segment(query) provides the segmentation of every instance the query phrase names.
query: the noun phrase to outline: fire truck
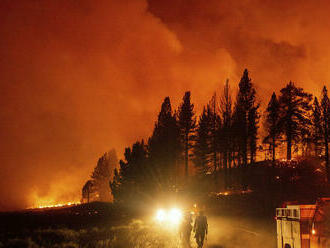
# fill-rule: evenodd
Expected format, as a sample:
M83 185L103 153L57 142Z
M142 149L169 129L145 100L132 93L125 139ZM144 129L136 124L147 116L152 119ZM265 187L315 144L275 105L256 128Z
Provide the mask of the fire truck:
M287 204L284 208L277 208L276 211L277 233L277 248L330 248L330 198L319 198L315 204L307 205L291 205Z

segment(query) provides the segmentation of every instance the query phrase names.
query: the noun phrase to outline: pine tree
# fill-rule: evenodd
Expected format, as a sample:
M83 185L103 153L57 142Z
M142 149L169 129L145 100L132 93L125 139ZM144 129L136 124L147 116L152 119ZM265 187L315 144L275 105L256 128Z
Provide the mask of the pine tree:
M169 97L166 97L163 102L161 108L157 121L154 128L153 133L148 143L148 148L151 162L157 172L154 176L157 176L159 181L159 185L165 190L173 189L173 187L176 187L176 181L177 165L179 156L181 152L180 136L180 132L175 113L173 114Z
M329 149L328 145L329 141L329 134L330 130L329 126L330 116L330 101L328 95L327 89L324 85L322 92L321 109L322 118L323 134L324 143L325 153L326 170L327 176L327 180L329 184L330 180L330 176L329 157Z
M241 166L242 162L242 154L241 150L242 144L242 136L241 138L242 132L242 124L240 120L242 115L241 116L240 109L237 105L237 98L233 109L232 120L232 128L231 126L232 131L232 135L231 140L232 138L233 147L232 151L233 153L233 157L234 167L238 167Z
M218 159L220 144L219 146L219 141L221 126L221 119L218 113L216 97L216 94L214 94L211 99L207 107L210 122L209 129L210 147L211 159L213 166L213 171L216 185L217 183L217 172L219 165L219 159Z
M91 176L92 179L95 183L96 190L97 190L99 195L99 199L102 201L110 201L111 199L111 195L109 187L109 183L111 179L113 169L114 169L118 162L117 156L115 151L113 148L112 150L106 153L99 159L95 168Z
M220 99L220 109L222 117L222 126L220 135L222 139L220 140L221 148L221 149L223 153L223 165L225 173L225 188L227 188L229 183L228 176L228 169L230 169L231 165L231 153L234 147L233 146L232 137L233 139L232 124L232 101L230 93L229 81L227 80L223 90L223 93Z
M189 169L189 151L191 150L192 146L193 135L196 127L196 120L194 110L194 106L191 102L190 96L191 96L190 92L188 90L183 97L183 101L179 108L178 118L178 122L180 130L181 137L184 148L184 153L185 173L185 177L188 178L189 174L188 167Z
M313 105L312 122L313 129L312 127L312 140L314 144L314 146L315 156L319 156L321 153L322 147L323 135L321 115L321 108L317 98L316 96L314 99Z
M196 134L195 144L193 150L193 160L194 164L197 169L198 173L202 174L206 174L210 169L211 168L210 161L211 161L210 156L210 126L211 122L210 111L209 105L206 109L205 106L201 115L199 118Z
M280 122L279 124L280 116L280 105L277 99L275 92L273 92L273 93L267 107L266 111L266 115L265 128L267 132L267 136L265 137L264 142L267 143L271 144L272 154L272 159L274 163L276 159L276 142L280 135L281 131Z
M297 143L302 140L302 136L305 130L308 129L311 123L309 119L308 113L311 109L310 101L312 100L312 95L304 92L302 88L297 88L293 82L289 82L285 88L281 89L281 94L279 98L279 102L281 107L281 114L280 122L287 141L287 159L291 161L292 148L293 142Z
M216 96L214 94L209 104L204 108L201 116L200 116L196 132L196 136L195 143L193 151L193 157L194 165L198 168L198 172L203 174L212 172L215 180L215 184L217 184L217 176L218 164L219 144L218 140L219 128L221 125L221 120L219 115L217 112L216 100Z
M257 148L257 142L258 136L257 138L258 131L259 125L258 127L260 116L258 110L260 105L258 104L256 104L249 110L248 115L248 135L249 141L248 146L249 144L250 160L250 164L253 164L255 161L256 154Z
M134 181L136 185L140 185L140 184L145 182L146 178L148 177L146 174L146 161L147 153L145 145L143 139L141 142L137 142L132 145L132 148L129 147L125 149L125 151L124 156L125 160L120 160L120 162L121 176L130 181Z
M140 199L147 195L152 195L151 189L154 188L150 185L153 183L149 167L148 166L146 145L145 145L143 140L140 142L135 142L132 146L125 149L124 160L120 160L120 167L118 171L117 167L114 171L114 175L113 180L110 184L110 187L115 200L116 201L131 201L135 199Z
M109 184L114 201L116 202L120 201L121 196L123 195L122 192L122 181L119 170L116 167L114 170L114 175L112 181L109 182Z
M249 77L247 68L245 69L242 77L239 84L239 91L237 97L235 108L236 119L238 127L240 140L240 150L243 161L243 165L247 167L248 161L248 152L250 149L250 158L252 154L251 162L255 153L255 146L257 134L257 126L258 112L259 104L256 104L256 92Z

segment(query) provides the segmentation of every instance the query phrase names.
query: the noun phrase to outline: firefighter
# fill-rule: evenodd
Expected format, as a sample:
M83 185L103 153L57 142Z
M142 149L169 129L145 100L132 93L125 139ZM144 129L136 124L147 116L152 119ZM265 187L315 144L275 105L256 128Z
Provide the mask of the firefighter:
M183 221L181 224L180 229L180 236L182 241L183 247L187 248L191 248L190 240L192 228L192 217L190 213L189 212L185 214Z
M195 220L193 231L195 232L195 237L198 248L202 248L203 247L205 235L209 234L208 233L208 227L207 218L204 214L203 211L199 211L199 213Z

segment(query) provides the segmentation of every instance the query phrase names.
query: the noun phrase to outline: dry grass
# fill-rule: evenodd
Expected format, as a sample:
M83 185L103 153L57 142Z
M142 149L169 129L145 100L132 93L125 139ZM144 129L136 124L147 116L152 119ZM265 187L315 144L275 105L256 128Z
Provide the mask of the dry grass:
M176 233L170 231L166 231L156 228L143 225L141 222L135 221L130 224L131 225L106 228L93 228L89 230L84 229L77 231L69 229L45 229L33 231L32 232L26 231L19 234L14 238L12 234L7 237L3 236L0 243L0 247L40 248L43 247L66 248L125 248L172 248L179 247L179 241Z
M32 231L25 231L17 233L12 233L0 234L0 247L41 248L55 247L56 248L182 248L177 231L164 228L152 225L147 225L140 221L132 221L129 225L105 227L96 227L88 229L74 230L65 228L59 229L40 229ZM276 236L275 223L269 224L255 220L248 220L240 218L226 217L209 217L209 232L208 239L205 243L207 248L262 248L266 247L271 248L276 248ZM195 248L195 243L192 236L191 245Z

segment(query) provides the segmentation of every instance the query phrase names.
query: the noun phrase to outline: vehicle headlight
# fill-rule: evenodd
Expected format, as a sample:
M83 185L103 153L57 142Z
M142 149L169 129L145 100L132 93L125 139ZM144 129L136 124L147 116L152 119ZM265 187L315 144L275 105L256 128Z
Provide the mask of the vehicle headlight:
M167 211L163 209L161 209L157 210L155 217L155 219L158 223L162 224L171 225L178 225L181 223L183 216L183 214L181 210L177 208L173 208Z
M169 221L173 224L179 224L181 222L182 216L182 212L181 210L176 208L172 208L169 212Z
M167 216L166 211L162 209L159 209L156 213L156 217L155 217L157 221L161 223L165 221Z

